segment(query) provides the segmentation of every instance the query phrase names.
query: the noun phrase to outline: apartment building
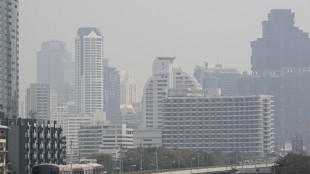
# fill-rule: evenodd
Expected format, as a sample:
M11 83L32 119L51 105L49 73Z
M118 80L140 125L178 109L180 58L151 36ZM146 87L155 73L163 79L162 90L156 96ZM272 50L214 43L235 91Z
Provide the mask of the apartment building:
M176 148L180 149L209 151L220 150L227 152L236 152L240 153L245 157L262 157L273 152L274 146L274 137L273 120L274 113L273 100L273 96L268 95L244 96L208 96L207 91L190 90L179 92L176 90L169 90L168 96L162 99L163 131L163 146L171 149Z

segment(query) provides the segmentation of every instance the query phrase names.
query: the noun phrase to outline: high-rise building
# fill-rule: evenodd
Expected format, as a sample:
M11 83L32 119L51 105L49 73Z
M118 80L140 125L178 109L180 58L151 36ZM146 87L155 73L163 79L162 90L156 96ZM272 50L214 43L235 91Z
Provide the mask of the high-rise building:
M29 89L27 89L26 100L26 110L27 118L34 118L39 119L50 120L51 112L51 93L50 86L49 84L45 84L33 83L35 84L31 84Z
M71 54L67 51L65 43L61 41L57 41L51 40L52 41L42 42L41 50L37 52L37 83L45 83L50 84L51 89L55 91L58 97L56 103L57 105L60 104L75 100L74 96L75 91L73 85L74 87L74 62L71 58Z
M98 110L103 111L104 105L104 70L103 47L103 36L98 28L79 28L75 40L75 46L76 78L76 89L77 97L76 95L77 114L85 114L89 115Z
M203 89L213 89L220 88L221 90L222 95L227 96L228 96L238 95L238 81L241 75L238 70L231 68L223 68L221 64L216 64L215 68L209 67L208 63L205 63L205 67L199 66L196 67L194 71L194 76L198 81L201 85Z
M243 158L258 157L263 157L273 152L274 150L273 115L273 97L269 95L245 96L220 96L220 94L213 96L211 91L207 90L197 90L169 89L168 96L162 99L162 105L161 107L163 119L163 125L162 140L163 146L171 149L200 150L204 151L211 150L217 150L242 153Z
M19 84L19 23L19 5L18 1L14 0L4 0L0 2L0 12L1 10L0 19L0 80L0 107L4 109L4 111L8 117L18 118L18 114Z
M162 117L160 111L161 104L161 100L166 94L168 88L179 88L184 89L188 88L195 89L201 89L200 84L193 77L179 69L172 69L172 63L175 59L175 57L156 57L153 64L153 71L152 75L145 84L142 101L142 112L143 116L142 120L143 128L151 129L162 128Z
M294 26L294 13L292 13L290 9L273 9L268 15L268 21L263 21L262 24L263 28L262 37L251 43L252 51L252 56L251 58L252 70L255 75L270 76L280 75L283 68L298 67L310 67L310 40L308 37L308 33L304 32L297 27Z
M120 103L120 82L119 73L115 68L105 67L104 74L104 111L106 112L106 116L107 120L109 120L113 123L121 123Z
M137 85L133 76L131 72L132 71L121 71L120 74L120 104L130 104L130 105L136 102L137 102Z
M290 140L291 136L296 133L302 133L307 132L307 124L310 120L308 114L310 111L308 104L310 101L310 75L309 71L305 72L292 71L279 77L273 77L248 76L243 76L239 81L239 95L257 95L262 94L266 95L271 94L274 96L274 103L275 109L274 113L275 125L275 141L277 145L282 145L288 140ZM304 136L304 140L306 143L306 136Z
M65 83L65 71L64 62L68 59L70 59L70 53L66 50L66 46L64 42L51 40L52 41L43 42L41 46L41 50L37 53L37 83L48 83L53 89L57 89L57 85Z

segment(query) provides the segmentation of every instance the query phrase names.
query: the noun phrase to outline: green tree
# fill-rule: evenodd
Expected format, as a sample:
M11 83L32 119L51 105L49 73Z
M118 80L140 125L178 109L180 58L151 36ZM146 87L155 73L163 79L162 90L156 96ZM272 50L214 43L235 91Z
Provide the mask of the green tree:
M111 155L102 153L93 153L95 154L91 154L88 158L89 159L96 159L98 164L102 164L107 172L108 173L110 174L114 172L113 171L115 167L115 162L113 160Z
M276 173L279 174L303 174L310 173L310 157L305 155L306 154L298 154L290 153L276 161Z

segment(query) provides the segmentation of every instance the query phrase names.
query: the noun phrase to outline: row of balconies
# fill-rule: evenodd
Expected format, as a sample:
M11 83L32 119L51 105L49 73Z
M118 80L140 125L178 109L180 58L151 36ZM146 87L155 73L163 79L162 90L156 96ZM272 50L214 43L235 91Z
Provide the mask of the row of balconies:
M28 138L39 138L46 139L44 138L53 139L58 139L59 137L59 135L58 134L50 133L41 133L31 132L27 131L29 132L25 132L25 137Z
M35 143L33 144L29 143L25 143L25 148L28 149L59 149L58 146L60 144L54 143L56 144L48 143Z

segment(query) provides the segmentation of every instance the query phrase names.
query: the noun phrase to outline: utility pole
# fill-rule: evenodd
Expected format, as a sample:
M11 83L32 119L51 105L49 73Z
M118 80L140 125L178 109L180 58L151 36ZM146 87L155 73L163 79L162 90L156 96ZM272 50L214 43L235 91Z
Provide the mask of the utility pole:
M141 148L140 153L140 172L142 173L143 168L142 166L143 162L142 164L142 158L143 148ZM140 147L141 147L141 146L140 145Z
M157 152L157 148L155 152L156 168L156 169L158 173L158 163Z
M73 153L72 144L72 140L70 140L70 149L71 153L70 157L71 169L72 171L72 159Z
M198 151L198 169L199 167L199 161L200 157L199 159L200 154L199 153L199 148Z

